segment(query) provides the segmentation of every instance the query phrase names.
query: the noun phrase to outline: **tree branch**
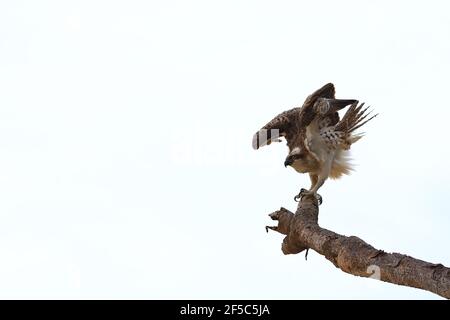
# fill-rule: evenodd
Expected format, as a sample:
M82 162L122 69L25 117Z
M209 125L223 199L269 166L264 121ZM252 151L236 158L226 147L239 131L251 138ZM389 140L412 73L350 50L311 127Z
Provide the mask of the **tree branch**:
M350 274L363 277L369 277L400 285L418 288L432 292L450 300L450 269L440 264L434 264L420 260L398 253L388 253L376 249L359 238L354 236L347 237L322 228L318 224L318 204L315 198L308 196L301 200L295 214L284 208L269 214L272 220L278 220L278 226L271 227L267 226L266 231L270 229L286 235L282 244L282 253L287 254L297 254L308 248L312 249L322 255L343 271Z

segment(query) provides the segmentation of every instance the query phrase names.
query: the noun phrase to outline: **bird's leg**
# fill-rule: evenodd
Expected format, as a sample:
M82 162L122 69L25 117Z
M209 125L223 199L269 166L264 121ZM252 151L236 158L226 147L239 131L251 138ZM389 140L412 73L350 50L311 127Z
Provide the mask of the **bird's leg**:
M322 186L328 177L330 173L332 160L328 160L323 164L322 169L318 175L310 173L311 185L312 183L310 190L301 189L300 192L294 199L296 201L300 199L304 196L313 195L317 198L319 205L322 203L322 197L317 193L318 189Z
M317 184L318 180L318 175L313 173L309 173L310 178L311 182L311 186L310 189L311 189Z
M308 191L306 195L310 194L315 196L317 198L319 205L322 204L323 201L321 195L317 193L318 189L322 186L328 177L328 175L321 175L319 174L316 182L314 186Z
M319 178L317 174L311 174L310 172L310 176L311 184L310 190L314 188L318 183ZM322 197L318 194L316 193L315 195L317 199L319 204L323 203L322 202ZM323 185L323 182L322 183Z

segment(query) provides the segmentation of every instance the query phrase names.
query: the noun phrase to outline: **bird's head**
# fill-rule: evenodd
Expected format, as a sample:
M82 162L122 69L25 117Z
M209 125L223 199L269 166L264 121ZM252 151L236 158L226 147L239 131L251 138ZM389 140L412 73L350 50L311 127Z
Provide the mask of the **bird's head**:
M307 155L307 154L305 151L298 147L297 147L293 149L286 158L284 164L285 167L294 165L296 162L300 161L304 161Z

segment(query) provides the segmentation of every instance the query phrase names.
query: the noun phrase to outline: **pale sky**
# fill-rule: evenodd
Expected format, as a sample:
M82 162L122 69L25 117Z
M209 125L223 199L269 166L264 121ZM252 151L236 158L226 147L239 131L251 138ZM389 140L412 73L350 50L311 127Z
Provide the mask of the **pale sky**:
M338 98L355 98L370 105L381 115L365 126L366 136L351 148L358 171L337 181L328 181L320 191L325 203L320 208L319 224L341 234L358 236L377 248L406 254L428 261L450 266L449 152L448 137L450 103L447 99L450 69L450 5L445 1L17 1L1 1L0 12L0 298L251 299L440 299L431 293L345 274L317 253L284 256L280 249L283 236L275 233L265 234L264 225L273 223L266 215L282 206L295 211L293 197L301 187L308 187L310 179L282 166L288 150L284 143L254 151L251 147L252 134L279 112L302 104L307 95L329 81L335 84Z

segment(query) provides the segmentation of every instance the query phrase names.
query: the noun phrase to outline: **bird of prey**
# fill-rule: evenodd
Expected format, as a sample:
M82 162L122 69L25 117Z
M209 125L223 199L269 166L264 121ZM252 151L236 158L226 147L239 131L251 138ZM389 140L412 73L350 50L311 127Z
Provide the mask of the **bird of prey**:
M349 153L350 146L361 138L363 134L354 134L355 131L376 116L369 117L368 108L363 108L364 103L358 105L358 100L350 99L336 99L334 84L328 83L307 97L302 107L293 108L278 115L258 131L253 137L253 148L257 149L262 146L281 141L281 137L286 138L289 153L284 162L285 167L290 166L300 173L309 173L311 184L310 190L301 189L299 194L293 199L297 200L304 196L313 195L322 203L322 198L317 192L328 178L336 179L353 170L350 162ZM349 105L350 106L341 120L338 111Z

